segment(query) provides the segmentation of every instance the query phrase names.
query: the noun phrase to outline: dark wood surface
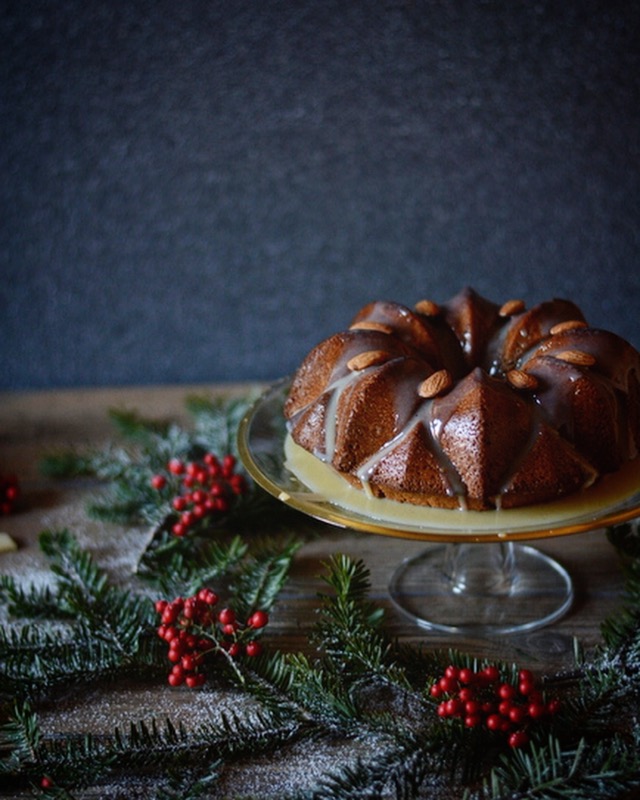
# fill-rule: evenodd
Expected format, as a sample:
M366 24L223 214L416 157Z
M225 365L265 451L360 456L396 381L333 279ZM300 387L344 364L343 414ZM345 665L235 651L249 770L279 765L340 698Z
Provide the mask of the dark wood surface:
M57 482L40 477L37 464L45 453L66 448L107 443L113 430L106 414L111 407L135 409L147 416L184 418L184 399L191 392L241 394L259 387L244 385L239 386L157 387L0 394L0 471L17 473L24 492L24 506L18 513L0 519L0 527L18 542L18 551L0 554L0 573L11 573L28 582L43 575L44 565L35 541L42 528L69 527L116 579L124 582L144 531L119 528L90 520L84 511L88 493L96 490L81 483ZM335 551L362 558L371 571L372 598L386 608L388 631L403 640L446 648L453 647L477 654L517 660L521 664L541 669L571 664L576 637L586 649L600 642L599 624L620 605L622 582L617 557L602 530L536 542L535 546L561 561L573 578L577 599L568 614L556 623L531 634L492 639L451 637L424 632L394 609L388 597L387 584L394 564L426 547L420 543L346 531L324 525L321 536L304 546L297 556L289 582L272 617L271 642L277 649L311 651L307 636L313 624L323 562ZM132 719L144 719L158 713L183 713L191 718L218 713L236 698L203 692L196 703L192 693L147 687L115 687L104 691L72 693L53 708L43 710L41 719L47 733L108 732ZM272 775L276 765L262 765L277 797L277 781L292 775L299 765L278 764L278 779ZM261 772L253 765L250 779L258 782Z

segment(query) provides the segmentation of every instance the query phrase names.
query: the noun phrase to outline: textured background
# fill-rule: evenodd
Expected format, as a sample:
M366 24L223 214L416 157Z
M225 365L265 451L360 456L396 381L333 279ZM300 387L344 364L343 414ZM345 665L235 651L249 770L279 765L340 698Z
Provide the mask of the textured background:
M497 301L568 296L580 303L593 324L614 329L639 346L640 40L638 3L607 0L460 0L298 1L92 0L4 0L0 16L2 86L0 98L0 388L12 388L275 378L292 370L313 343L345 325L362 303L383 297L411 304L424 296L443 301L467 283Z

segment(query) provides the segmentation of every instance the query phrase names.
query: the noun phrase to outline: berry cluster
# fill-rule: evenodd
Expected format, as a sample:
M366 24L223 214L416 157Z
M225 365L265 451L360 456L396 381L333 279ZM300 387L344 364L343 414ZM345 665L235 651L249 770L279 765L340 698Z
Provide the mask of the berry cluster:
M13 512L20 495L20 491L17 478L13 475L0 475L0 515L8 515Z
M262 651L262 645L255 638L255 632L265 627L269 620L267 612L257 609L243 625L239 622L233 609L226 607L216 612L215 607L220 599L212 589L204 588L192 597L157 601L155 607L162 620L157 630L158 636L169 644L168 660L174 665L167 680L171 686L178 686L184 683L191 689L200 686L207 680L203 668L208 656L224 654L233 659L242 655L257 657Z
M159 473L152 476L151 481L152 487L161 493L168 489L174 493L170 503L177 517L171 528L174 535L181 537L185 535L202 520L227 513L231 509L235 499L246 492L247 486L244 476L236 472L236 458L229 454L220 459L212 453L206 453L201 460L189 461L173 458L167 463L167 474Z
M533 674L528 670L520 670L517 685L503 680L499 670L495 665L490 665L479 671L449 665L442 677L431 686L430 695L439 702L437 712L441 718L454 718L462 720L465 726L471 728L482 726L491 731L507 736L509 745L514 748L522 747L530 741L527 730L531 725L555 714L559 707L559 701L554 699L546 702L542 693L537 686Z

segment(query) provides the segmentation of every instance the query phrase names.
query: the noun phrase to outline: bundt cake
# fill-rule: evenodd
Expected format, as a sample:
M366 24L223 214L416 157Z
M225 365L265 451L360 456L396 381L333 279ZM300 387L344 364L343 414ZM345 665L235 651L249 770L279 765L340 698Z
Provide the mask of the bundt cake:
M283 410L292 440L319 459L333 466L346 480L374 496L428 506L475 509L508 508L550 501L589 486L603 474L614 472L637 455L640 448L640 354L618 335L589 327L577 305L555 298L527 310L519 299L497 305L468 288L443 304L423 299L412 310L395 302L377 301L363 307L346 330L324 340L308 354L294 376Z

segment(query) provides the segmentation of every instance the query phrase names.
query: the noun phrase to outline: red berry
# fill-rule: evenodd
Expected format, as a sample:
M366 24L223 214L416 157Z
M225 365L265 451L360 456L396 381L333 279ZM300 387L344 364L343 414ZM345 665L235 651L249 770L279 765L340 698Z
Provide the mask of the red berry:
M447 702L443 702L438 705L437 712L438 716L443 717L445 717L449 715L448 711L447 710Z
M196 520L195 515L189 511L185 511L181 516L181 521L183 525L187 528L191 527Z
M519 684L518 690L520 694L526 697L530 696L535 690L535 685L533 681L521 680Z
M474 679L475 679L475 675L474 671L468 668L462 668L459 673L459 678L460 682L467 685L473 683Z
M561 706L561 701L557 699L552 699L547 705L547 712L552 715L557 713Z
M499 704L498 709L499 712L502 716L507 717L509 716L512 707L511 700L504 700Z
M196 661L192 655L184 655L181 660L181 665L186 672L191 672L195 669L196 665Z
M547 710L543 703L530 703L528 707L528 712L529 716L533 719L539 719L545 715Z
M259 629L264 627L268 624L269 618L267 612L261 610L257 610L252 614L247 623L250 628Z
M454 680L459 677L459 669L452 665L451 665L446 668L444 675L447 678Z
M224 486L220 483L216 482L211 485L209 489L209 493L212 498L216 498L222 496L224 493Z
M238 628L237 623L228 623L222 626L222 632L226 635L232 635L236 632Z
M440 679L439 684L441 690L446 693L454 691L458 688L458 684L456 680L445 677Z
M246 652L247 656L252 657L256 657L260 655L262 651L262 646L259 642L255 641L249 641L246 646Z
M464 705L459 699L456 698L446 701L446 707L448 716L458 716L462 714L464 710Z
M519 706L513 706L509 712L509 719L515 724L521 724L525 718L526 714L525 709Z
M477 727L481 723L481 719L480 715L467 715L464 720L465 726L470 728Z
M515 697L516 693L516 689L512 685L504 683L499 687L498 691L498 695L504 700L509 700Z
M172 626L165 627L165 632L164 637L167 642L171 642L179 634L176 628Z
M475 716L479 715L482 709L481 705L478 701L471 700L465 703L465 711L467 715Z
M40 781L40 785L43 790L46 790L52 788L54 784L52 780L47 776L43 776Z
M184 473L185 469L184 464L181 460L176 458L172 458L168 463L167 467L170 472L175 475L180 475Z
M218 598L217 594L210 589L204 588L199 591L197 596L200 600L208 605L214 605L218 602Z
M180 537L184 536L187 532L187 527L182 522L178 522L172 526L172 531L174 535Z
M500 674L498 668L495 666L491 665L486 667L481 671L480 676L488 682L494 682L499 680Z
M516 731L509 736L509 746L513 748L518 748L523 746L527 744L529 740L528 734L524 731Z
M492 714L486 718L486 723L488 730L496 731L501 729L502 721L501 717L496 714Z
M161 620L164 625L169 625L176 621L178 617L178 611L174 608L168 605L164 610L162 614Z
M165 476L159 474L155 474L151 480L151 484L153 488L159 491L165 487L167 482Z
M534 683L535 681L533 673L530 670L524 669L519 671L518 676L519 681L521 682Z
M433 684L430 688L430 695L434 698L438 699L437 698L441 697L442 693L442 692L438 684Z
M225 607L219 612L218 617L219 622L223 625L231 624L235 623L236 619L235 612L231 608Z
M460 700L466 703L467 702L474 700L475 696L475 691L472 689L467 687L460 690L458 694Z
M233 475L229 481L229 484L234 494L239 495L243 494L246 490L246 481L242 475Z

